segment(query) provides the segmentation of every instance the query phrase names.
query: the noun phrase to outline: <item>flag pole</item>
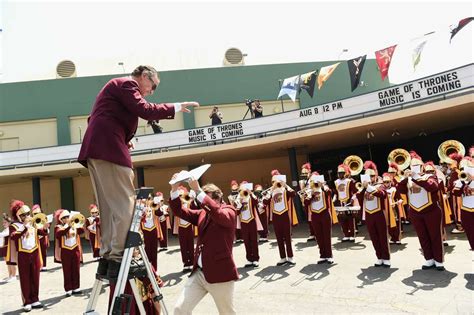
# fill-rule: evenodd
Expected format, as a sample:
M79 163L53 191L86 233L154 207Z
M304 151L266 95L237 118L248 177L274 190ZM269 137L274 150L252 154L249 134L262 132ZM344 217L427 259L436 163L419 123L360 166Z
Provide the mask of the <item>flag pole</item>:
M284 108L283 99L280 97L282 112L284 112ZM278 81L279 83L279 87L281 91L282 84L282 80L280 79Z

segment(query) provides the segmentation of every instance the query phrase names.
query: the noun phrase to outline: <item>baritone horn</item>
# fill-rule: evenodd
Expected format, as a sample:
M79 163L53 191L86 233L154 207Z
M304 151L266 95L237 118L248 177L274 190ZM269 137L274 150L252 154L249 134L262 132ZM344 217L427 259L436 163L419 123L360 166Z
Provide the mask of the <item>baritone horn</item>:
M465 155L465 149L464 145L460 142L456 140L448 140L441 143L438 148L438 156L441 162L449 164L455 162L448 156L454 153L457 153L463 156Z
M84 226L85 222L85 217L81 213L77 213L70 217L70 223L71 227L76 228L80 228Z
M32 221L33 227L35 227L37 229L42 229L45 225L47 222L47 218L45 214L43 213L38 213L32 217Z
M349 167L351 174L351 176L355 176L361 173L361 172L363 168L363 161L359 156L355 155L351 155L347 157L346 158L343 162L343 164L347 165Z
M398 148L393 150L389 153L389 154L387 158L388 163L396 163L399 168L402 171L408 168L410 164L411 160L411 159L410 155L408 151L402 148Z

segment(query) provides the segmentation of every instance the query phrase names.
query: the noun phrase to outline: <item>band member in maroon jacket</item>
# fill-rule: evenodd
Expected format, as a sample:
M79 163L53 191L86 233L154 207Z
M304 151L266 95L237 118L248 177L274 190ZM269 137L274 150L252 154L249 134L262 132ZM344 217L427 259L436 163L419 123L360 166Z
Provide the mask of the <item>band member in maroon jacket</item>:
M40 270L42 265L42 259L41 255L38 234L46 235L45 231L41 229L37 229L32 226L30 208L21 201L17 200L13 200L10 205L11 214L14 221L9 226L10 231L7 260L17 263L20 280L20 284L23 302L24 310L28 312L33 308L42 308L43 306L38 297L39 291Z
M403 206L403 201L401 196L398 192L396 188L396 181L393 177L393 175L387 172L383 174L382 179L385 192L388 203L389 210L394 214L395 225L393 227L389 227L390 243L393 244L401 245L401 236L402 232L401 227L402 226L401 219L404 212L402 208Z
M228 203L231 205L235 208L236 205L234 203L235 197L236 199L239 193L239 186L237 181L232 179L231 184L231 193L228 197ZM241 234L241 225L240 218L241 217L237 216L236 222L235 243L242 243L243 241Z
M271 172L272 178L272 188L264 199L264 203L270 206L270 220L272 221L278 245L281 260L277 262L278 267L287 264L292 265L296 264L293 257L292 244L292 226L297 225L298 221L294 207L293 199L296 193L293 189L286 184L286 176L280 174L279 170L274 170Z
M163 192L157 192L155 195L155 200L159 206L157 210L157 214L159 218L160 226L161 226L162 238L159 242L160 251L166 251L168 246L168 229L172 229L171 228L168 205L164 204Z
M453 213L452 214L454 219L455 227L451 232L453 234L460 234L464 233L464 228L461 222L460 215L461 214L460 209L458 206L457 199L453 194L454 184L459 178L460 170L460 163L464 156L458 153L457 153L453 153L449 155L451 162L448 167L448 181L446 186L448 194L448 199Z
M193 268L194 242L195 230L195 226L188 221L174 213L173 234L178 234L180 249L183 265L183 273L191 272ZM196 196L194 191L189 192L187 188L180 186L178 189L182 207L189 209L199 209L196 204L195 199Z
M91 216L86 219L85 228L86 236L89 240L94 259L98 260L100 257L100 221L99 210L95 204L91 204L89 207L90 213Z
M159 203L154 203L153 199L148 201L148 205L143 213L143 215L140 226L142 231L145 248L145 251L150 262L155 270L157 270L157 264L158 244L162 237L161 226L158 219L159 215Z
M158 73L152 66L138 66L129 77L115 78L106 83L96 98L92 111L88 119L88 124L77 161L89 169L93 189L101 214L101 246L100 255L104 258L99 261L97 272L101 277L107 275L111 278L115 278L118 274L124 250L125 242L132 221L135 190L131 156L129 150L134 148L133 140L140 119L151 120L173 119L177 112L190 112L189 107L200 106L195 102L186 102L170 104L157 104L146 102L145 97L152 95L160 82Z
M474 164L471 159L468 163L469 165L465 166L463 171L465 175L462 175L465 177L454 182L453 195L461 199L460 205L461 213L460 217L462 222L472 251L474 250Z
M257 206L259 218L262 225L262 230L258 231L259 237L259 243L263 243L268 242L268 236L269 232L268 228L269 222L268 223L269 217L269 207L263 203L263 198L262 193L263 189L262 185L256 183L254 191L254 194L257 198L258 202Z
M357 201L355 198L355 194L357 193L357 189L354 181L350 177L350 168L344 164L340 164L337 169L338 179L336 179L334 183L335 185L335 196L334 205L340 207L338 206L343 206L356 205ZM355 219L354 214L350 213L338 213L338 219L342 229L343 235L342 242L355 242Z
M84 233L84 227L76 227L75 224L70 221L70 212L67 210L61 210L58 217L59 221L55 228L55 238L57 243L54 247L59 247L60 255L56 259L60 261L62 265L64 280L64 288L66 292L66 296L70 296L73 294L81 294L80 285L80 264L82 261L82 248L80 238L80 234Z
M262 228L258 214L258 199L252 192L253 184L245 181L240 184L239 196L235 199L237 214L239 215L241 223L241 234L244 242L246 253L246 257L247 261L244 267L258 267L259 265L258 236L257 231L262 229Z
M177 184L171 185L170 207L175 214L190 222L198 227L198 240L194 257L194 264L192 273L176 304L174 315L191 314L193 309L206 294L210 293L216 303L219 314L235 314L235 309L233 304L234 282L239 278L232 254L236 215L235 208L222 202L223 192L213 184L207 184L201 189L197 180L189 180L189 187L197 192L197 198L202 208L197 210L188 209L182 206ZM177 174L172 177L176 178Z
M314 231L320 253L320 259L317 264L326 263L330 264L334 263L333 258L331 244L332 216L332 205L331 192L328 186L324 185L324 182L315 182L315 176L317 177L320 175L316 172L313 172L309 181L308 187L304 192L303 198L305 207L311 212L311 220L312 230Z
M46 271L47 261L47 247L48 249L50 244L49 239L49 223L45 223L44 229L46 234L44 235L39 235L40 247L42 258L43 265L42 266L41 271ZM35 204L36 205L33 205L31 210L33 216L39 213L43 213L43 212L39 205Z
M0 258L4 258L8 272L8 276L2 279L0 283L9 282L16 280L16 264L9 264L9 261L7 259L9 239L10 232L9 227L12 222L13 222L11 218L9 218L7 214L4 214L2 224L4 229L0 233Z
M435 267L440 271L444 270L443 262L444 256L441 227L442 229L442 211L438 204L438 181L436 177L432 175L423 173L423 162L420 157L416 152L410 151L411 159L411 169L405 173L406 177L399 183L397 188L400 192L407 194L410 207L410 217L416 231L426 260L421 269L429 269Z
M388 210L386 197L386 193L384 187L381 183L377 183L378 175L376 165L371 161L367 161L364 163L365 175L370 175L370 181L366 181L361 178L362 190L356 194L359 202L362 206L362 210L365 211L365 216L367 228L378 259L374 265L377 267L381 266L390 267L390 251L388 241L388 230L387 226L388 218Z
M301 169L300 178L298 182L300 191L305 189L308 188L309 184L309 180L311 175L311 165L310 163L306 163L302 165ZM301 198L301 203L302 203L306 213L308 222L309 234L307 241L314 241L315 239L315 235L311 221L312 217L312 213L309 207L305 206L305 203L304 198Z

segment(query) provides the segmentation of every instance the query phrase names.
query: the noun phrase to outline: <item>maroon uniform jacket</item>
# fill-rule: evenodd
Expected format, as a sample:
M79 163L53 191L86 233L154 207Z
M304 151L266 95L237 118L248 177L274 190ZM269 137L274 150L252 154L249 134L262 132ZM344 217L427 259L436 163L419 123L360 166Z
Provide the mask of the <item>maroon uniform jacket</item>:
M232 253L236 222L236 211L232 206L224 204L219 205L207 196L203 200L201 209L197 210L182 208L180 197L169 201L170 207L174 213L176 215L198 227L198 239L195 252L193 273L198 267L197 262L200 253L202 256L202 271L207 282L212 283L217 283L230 281L238 279L238 273L234 262Z
M125 77L123 78L116 78L109 81L98 94L91 114L88 119L88 126L86 131L78 158L78 162L87 167L87 159L90 158L104 160L120 165L132 168L132 163L128 147L128 143L133 137L137 128L139 117L148 120L155 120L170 119L174 118L174 106L171 104L158 104L148 103L141 95L137 82L129 78Z

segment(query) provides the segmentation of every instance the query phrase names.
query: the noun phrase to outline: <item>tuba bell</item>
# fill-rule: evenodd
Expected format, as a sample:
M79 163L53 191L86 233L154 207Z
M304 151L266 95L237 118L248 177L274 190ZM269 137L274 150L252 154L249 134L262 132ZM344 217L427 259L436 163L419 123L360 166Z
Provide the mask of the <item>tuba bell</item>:
M84 226L85 222L85 217L81 213L77 213L72 216L71 217L69 222L70 222L71 227L76 228L80 228Z
M465 154L465 148L462 143L456 140L448 140L441 143L438 148L438 156L440 160L440 162L450 164L454 162L453 160L448 157L453 153L457 153L464 156Z
M32 222L31 220L33 227L35 227L37 229L42 229L47 222L47 218L45 214L43 213L38 213L32 217Z
M411 160L410 153L406 150L401 148L397 148L397 149L392 150L389 154L387 159L388 163L393 163L397 164L400 170L402 171L408 168L410 164Z
M363 168L363 161L359 156L355 155L351 155L347 157L346 158L343 162L343 164L347 165L350 168L351 176L355 176L361 173L361 172Z

